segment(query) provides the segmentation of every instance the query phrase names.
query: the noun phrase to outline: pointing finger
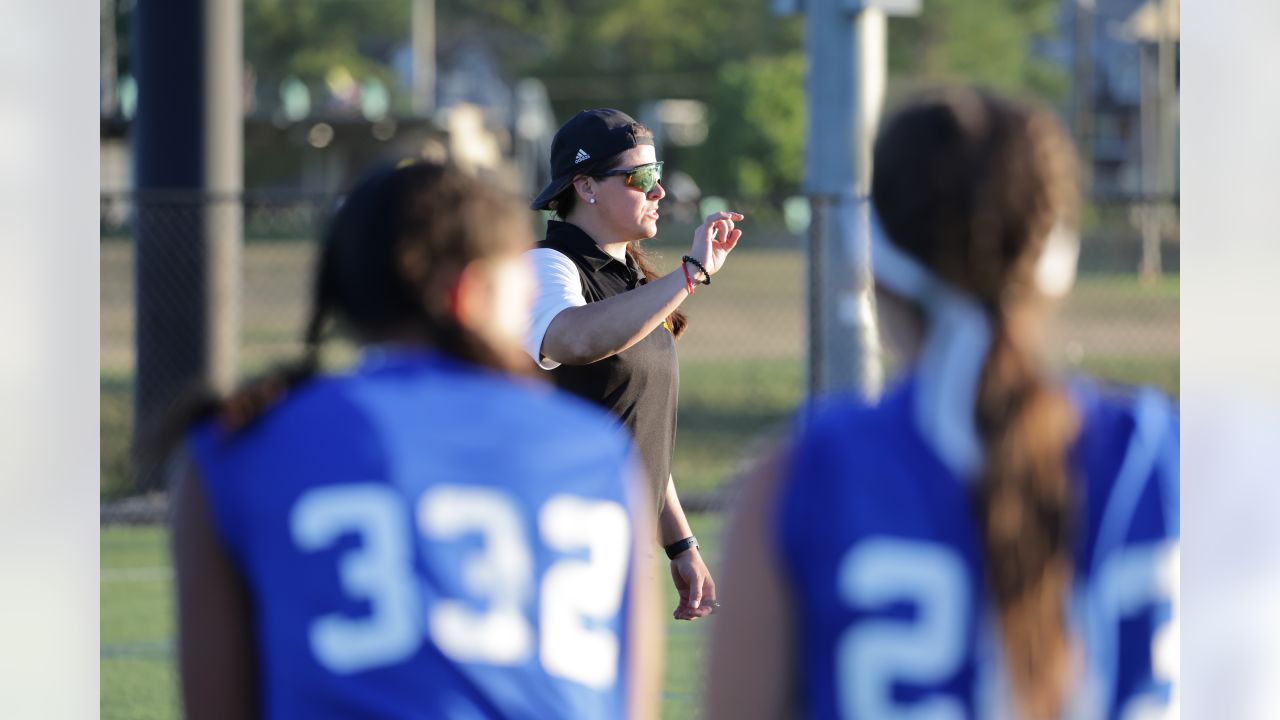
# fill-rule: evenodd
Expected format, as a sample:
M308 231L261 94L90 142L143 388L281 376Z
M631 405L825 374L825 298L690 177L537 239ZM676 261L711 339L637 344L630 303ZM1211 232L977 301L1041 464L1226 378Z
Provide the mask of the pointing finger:
M706 218L706 222L710 222L718 219L738 221L744 219L744 216L740 213L733 211L720 211L709 214Z

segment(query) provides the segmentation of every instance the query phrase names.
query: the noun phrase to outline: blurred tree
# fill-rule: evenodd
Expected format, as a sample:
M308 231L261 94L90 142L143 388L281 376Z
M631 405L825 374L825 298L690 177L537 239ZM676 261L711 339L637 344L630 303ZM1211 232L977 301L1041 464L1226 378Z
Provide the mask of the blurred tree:
M693 154L700 170L699 178L705 192L765 195L797 192L803 179L807 104L804 91L806 57L798 50L783 55L731 61L722 67L709 102L712 114L707 142Z
M1017 95L1034 96L1052 103L1064 100L1068 76L1062 67L1033 52L1035 41L1054 35L1058 0L923 0L923 12L919 16L893 19L890 24L889 61L891 95L919 85L958 81L983 84Z
M510 79L535 75L547 85L557 117L564 118L584 107L611 105L637 113L645 101L673 97L703 100L709 104L711 128L706 145L683 152L684 166L709 192L784 193L798 189L803 171L804 99L803 18L773 16L767 0L722 0L692 3L676 0L619 3L603 0L436 0L438 48L445 54L459 40L479 41L492 50ZM922 0L922 15L889 22L890 97L918 85L961 80L986 84L1013 93L1061 101L1068 85L1065 70L1033 52L1035 40L1053 35L1058 0ZM394 49L408 42L410 0L244 0L245 55L265 93L294 75L312 87L376 77L392 88L398 87L389 62ZM118 29L125 37L118 45L121 73L128 71L128 29L133 0L120 0ZM407 96L393 93L393 110L406 111Z
M252 67L259 82L270 88L277 88L284 79L294 75L311 87L325 85L345 85L375 76L389 87L395 87L395 77L388 61L393 48L408 42L410 3L406 0L326 0L322 2L300 2L296 0L244 0L244 50L246 64Z
M614 106L638 115L644 102L664 98L685 98L706 101L711 109L711 133L703 147L684 149L681 169L695 176L706 191L766 193L796 186L803 161L803 18L780 18L769 12L767 0L725 0L692 4L681 0L648 0L642 3L619 3L600 0L487 0L477 3L464 0L437 0L441 37L484 35L513 74L536 76L546 84L557 117L563 119L586 107Z
M805 124L803 18L773 16L766 0L724 0L691 4L682 0L648 0L642 3L619 3L602 0L483 0L437 0L441 38L486 36L511 74L537 76L546 83L557 117L564 118L585 107L611 105L636 113L645 101L668 97L699 99L709 103L711 129L705 145L682 152L684 170L692 174L708 193L780 194L797 191L802 180ZM1059 100L1067 85L1062 70L1032 52L1035 40L1053 33L1057 0L923 0L923 14L913 18L895 18L890 24L889 62L891 95L919 84L962 80L990 85L1008 92Z
M802 23L799 18L778 18L769 13L766 0L722 0L718 2L689 3L678 0L648 0L642 3L619 3L600 0L550 0L544 3L527 0L437 0L441 37L484 36L497 41L490 43L513 74L537 76L545 82L558 115L564 116L588 106L609 104L634 110L642 101L666 97L706 99L712 91L721 65L728 61L798 49L802 42Z

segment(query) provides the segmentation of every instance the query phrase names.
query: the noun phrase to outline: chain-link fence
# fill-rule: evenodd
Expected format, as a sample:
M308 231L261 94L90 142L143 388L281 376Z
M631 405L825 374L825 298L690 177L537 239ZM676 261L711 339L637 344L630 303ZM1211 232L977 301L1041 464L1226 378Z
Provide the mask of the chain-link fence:
M329 202L325 197L275 194L229 198L114 194L101 196L101 476L103 497L112 498L154 488L157 480L138 465L132 449L137 415L163 419L185 395L193 372L216 380L219 374L245 379L296 355L310 292L310 277L318 230ZM229 209L235 225L243 224L244 247L219 247L209 224ZM216 337L221 328L233 328L239 335L229 343ZM230 302L203 307L205 297L231 297ZM230 346L232 351L222 358L211 358L214 346ZM209 271L213 264L223 265L223 272ZM220 374L217 363L233 365Z
M704 198L702 205L665 203L660 236L647 244L660 269L674 269L704 211L726 206L744 213L744 238L715 283L684 303L692 325L680 343L681 397L678 444L674 472L683 492L691 496L713 492L778 431L804 394L806 346L806 202L801 198ZM101 371L102 491L107 499L128 495L137 489L129 451L133 430L135 379L139 370L138 333L169 333L168 338L189 338L185 343L169 343L174 368L207 349L208 330L177 325L181 307L204 289L201 227L213 199L186 202L149 200L148 213L138 213L139 197L121 194L102 196ZM1176 395L1178 387L1178 262L1176 203L1163 205L1163 241L1158 246L1163 277L1139 279L1144 252L1142 222L1151 218L1150 204L1117 199L1094 203L1086 214L1080 276L1075 292L1060 312L1048 346L1053 359L1118 381L1152 383ZM242 199L244 243L237 266L239 336L235 367L241 380L296 356L309 307L315 250L330 198L311 195L250 193ZM149 291L140 315L135 277L142 271L169 275L160 291ZM151 357L151 372L165 373L166 356ZM336 365L350 358L349 348L330 354ZM146 226L137 225L138 216L150 217Z

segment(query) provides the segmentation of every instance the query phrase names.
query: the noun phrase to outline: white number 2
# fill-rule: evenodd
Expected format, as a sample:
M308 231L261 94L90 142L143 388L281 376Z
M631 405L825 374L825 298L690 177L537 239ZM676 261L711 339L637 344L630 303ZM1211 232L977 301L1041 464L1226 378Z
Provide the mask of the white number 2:
M606 621L617 613L621 605L630 543L628 516L618 504L588 501L570 496L557 496L548 501L539 513L540 534L551 548L564 552L587 548L588 560L565 559L548 569L543 583L540 622L542 627L541 662L548 672L596 688L606 688L615 682L619 652L619 639L606 628L588 628L583 620Z
M836 578L841 599L850 607L872 610L903 601L913 606L914 618L860 621L843 632L836 649L839 702L843 718L896 718L916 720L949 720L966 716L964 706L958 697L934 696L903 705L893 699L894 682L925 684L945 682L959 669L964 658L966 621L970 611L965 569L955 553L932 543L875 537L858 543L845 554Z
M306 552L330 547L343 533L359 533L362 545L343 554L338 575L346 594L369 601L369 615L355 618L340 614L321 615L311 623L309 637L317 661L336 673L350 673L401 662L416 653L421 644L423 627L441 651L455 661L507 665L523 663L532 652L534 632L524 613L534 582L534 563L517 507L509 497L496 489L458 486L434 486L418 501L416 517L419 531L428 541L446 542L478 533L482 545L462 559L462 586L468 595L485 603L482 610L464 599L441 598L424 611L410 548L411 533L403 508L403 498L390 487L374 484L320 487L307 492L295 505L290 520L295 544ZM539 511L538 524L543 543L556 553L588 552L554 562L545 573L540 601L540 660L548 673L592 687L608 687L616 681L620 642L612 630L594 625L614 618L621 605L630 553L630 519L619 504L564 495L550 498Z

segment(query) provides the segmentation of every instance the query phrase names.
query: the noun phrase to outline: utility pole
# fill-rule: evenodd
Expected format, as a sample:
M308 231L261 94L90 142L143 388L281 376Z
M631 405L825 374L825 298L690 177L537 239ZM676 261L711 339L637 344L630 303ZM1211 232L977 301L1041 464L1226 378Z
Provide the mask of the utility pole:
M117 64L116 27L117 21L116 0L102 0L100 11L100 79L101 83L100 96L100 116L106 118L114 118L118 108L118 92L117 87L118 69Z
M1074 19L1074 99L1073 128L1078 151L1083 160L1081 176L1082 191L1087 198L1092 188L1093 162L1092 146L1094 105L1093 101L1094 49L1094 0L1076 0Z
M203 86L206 99L203 146L205 158L204 187L211 197L205 217L208 288L207 298L209 379L214 388L228 393L236 382L240 324L243 231L244 121L243 3L224 0L204 0L205 56Z
M806 86L808 105L805 188L812 205L809 245L809 355L808 382L810 393L849 390L869 399L877 396L883 379L870 268L869 204L872 147L883 105L887 75L887 16L918 14L920 0L774 0L775 13L805 12L809 71Z
M1162 238L1167 228L1173 224L1172 198L1175 191L1175 178L1177 170L1174 165L1175 129L1179 105L1177 97L1175 70L1177 50L1174 45L1180 32L1172 27L1172 19L1178 11L1178 2L1174 0L1158 0L1158 48L1157 67L1159 78L1158 83L1159 169L1158 183L1160 218L1158 238ZM1157 276L1162 271L1159 239L1155 249L1155 268Z
M1141 70L1142 188L1144 196L1140 216L1142 246L1139 277L1148 282L1159 278L1162 272L1161 242L1165 228L1172 224L1175 167L1173 163L1174 121L1177 108L1173 44L1179 33L1171 24L1178 10L1174 0L1149 0L1129 21L1141 55Z
M134 31L138 100L134 129L134 172L138 194L135 229L136 373L134 396L135 482L140 491L164 487L163 465L143 445L151 441L183 394L200 385L224 391L234 382L237 347L243 168L242 4L220 0L140 0L136 5Z
M411 34L413 61L412 70L412 103L414 115L424 118L429 117L435 110L435 95L436 73L435 11L434 0L412 0L411 21Z

